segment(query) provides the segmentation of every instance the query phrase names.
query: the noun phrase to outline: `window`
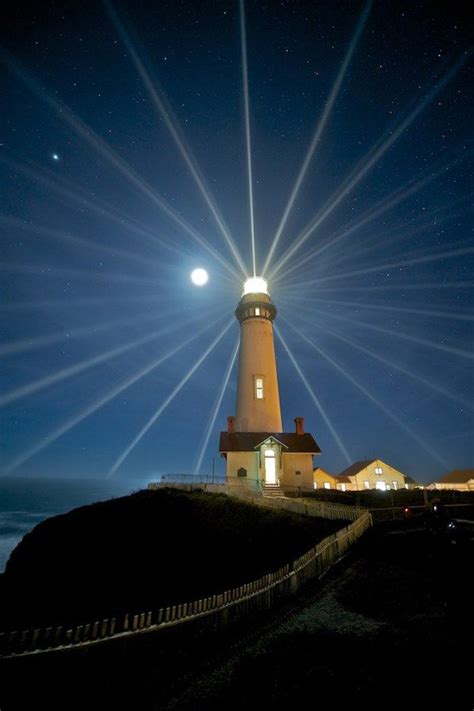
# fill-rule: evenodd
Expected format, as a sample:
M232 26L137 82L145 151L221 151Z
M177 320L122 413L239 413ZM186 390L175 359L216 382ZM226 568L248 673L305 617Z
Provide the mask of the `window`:
M324 482L324 488L326 489L330 489L331 487L330 482Z
M365 489L370 489L370 483L367 479L366 481L365 479L364 484Z
M263 378L259 377L255 378L255 394L257 399L263 399L264 395L263 394Z
M316 482L314 482L314 489L317 489L318 487L318 483Z
M395 490L399 489L398 488L398 482L396 481L392 481L392 488Z
M337 483L337 488L342 491L346 491L346 484L344 483L339 483L338 485Z
M296 477L297 476L301 475L301 471L297 470L295 472Z
M255 316L260 316L260 309L261 308L257 307L255 309Z
M386 489L386 485L384 481L377 481L376 484L375 488L378 490L385 491Z
M381 475L383 473L383 469L380 467L375 467L375 474Z
M242 468L239 468L237 473L238 477L247 477L247 471L245 468L241 467Z

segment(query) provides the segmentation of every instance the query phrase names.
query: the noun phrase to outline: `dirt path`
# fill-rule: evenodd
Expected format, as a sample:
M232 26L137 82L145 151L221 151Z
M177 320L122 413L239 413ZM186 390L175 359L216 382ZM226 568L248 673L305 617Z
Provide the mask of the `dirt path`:
M280 643L284 643L285 638L298 633L315 634L326 633L353 636L366 639L374 636L389 625L385 623L350 610L338 600L338 592L360 575L361 561L352 557L340 561L331 573L314 583L294 601L280 610L272 621L251 633L227 650L225 659L212 669L207 669L194 680L185 691L166 705L159 707L167 710L188 708L192 709L207 708L208 701L216 700L238 681L242 664L246 660L264 657L267 651Z

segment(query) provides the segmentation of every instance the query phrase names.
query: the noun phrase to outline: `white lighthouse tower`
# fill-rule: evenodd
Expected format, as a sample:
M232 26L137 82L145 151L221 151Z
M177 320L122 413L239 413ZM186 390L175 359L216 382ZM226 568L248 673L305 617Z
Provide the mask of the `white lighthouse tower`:
M228 484L246 488L263 493L296 493L313 488L313 455L321 452L312 435L304 433L304 420L300 417L295 418L296 429L292 432L283 432L273 331L273 324L277 311L270 297L266 281L260 277L252 277L245 282L243 293L235 313L241 327L237 391L236 416L228 417L228 429L220 436L220 451L227 461L226 472Z

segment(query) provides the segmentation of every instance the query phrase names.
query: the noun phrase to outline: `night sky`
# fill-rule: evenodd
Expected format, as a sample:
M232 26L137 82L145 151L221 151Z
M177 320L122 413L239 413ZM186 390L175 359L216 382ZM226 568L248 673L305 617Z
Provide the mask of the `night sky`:
M164 1L156 3L137 1L110 4L70 2L12 3L3 14L1 48L0 184L2 369L1 424L2 472L11 475L151 478L164 473L209 473L225 471L218 450L218 434L235 408L235 363L222 399L221 390L239 334L234 314L244 279L235 251L252 274L251 238L239 2ZM420 481L427 482L453 469L473 466L472 195L473 116L472 26L463 3L312 1L246 3L249 108L257 274L261 272L316 130L320 129L312 156L265 273L278 312L276 325L291 355L275 335L284 429L294 431L293 417L302 416L324 453L314 461L335 474L359 459L379 457ZM210 273L205 287L193 286L189 273L198 266ZM352 55L325 117L324 113L352 40ZM206 352L228 324L233 324L204 359ZM193 156L186 164L175 139Z

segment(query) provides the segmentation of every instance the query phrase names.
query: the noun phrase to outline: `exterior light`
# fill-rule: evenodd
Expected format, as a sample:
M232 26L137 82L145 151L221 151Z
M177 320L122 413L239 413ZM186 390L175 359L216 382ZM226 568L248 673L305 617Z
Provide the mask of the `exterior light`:
M267 281L261 277L251 277L245 281L243 295L252 294L258 294L262 293L268 295L268 288Z

